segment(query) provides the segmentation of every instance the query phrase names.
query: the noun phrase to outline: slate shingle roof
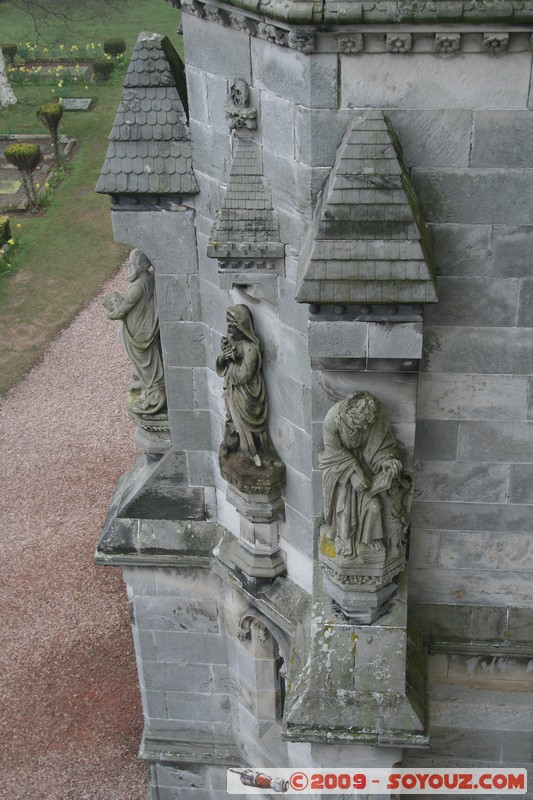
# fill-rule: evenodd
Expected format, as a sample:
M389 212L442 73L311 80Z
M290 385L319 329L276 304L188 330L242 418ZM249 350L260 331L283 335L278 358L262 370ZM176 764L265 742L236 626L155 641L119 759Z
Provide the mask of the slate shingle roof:
M279 240L278 219L272 207L271 196L262 174L261 160L258 145L251 138L241 134L236 140L235 152L231 166L226 194L222 202L213 226L207 252L209 257L228 258L278 258L283 256L284 246Z
M391 125L382 112L372 110L352 121L338 150L334 166L327 180L312 224L302 247L297 284L297 299L302 302L319 303L419 303L436 302L435 277L429 234L421 217L415 193L401 160L401 150Z
M125 79L121 102L109 138L110 143L95 192L113 194L147 194L151 195L190 194L199 192L192 168L192 146L185 108L186 98L183 92L183 64L168 39L158 34L144 32L139 35Z

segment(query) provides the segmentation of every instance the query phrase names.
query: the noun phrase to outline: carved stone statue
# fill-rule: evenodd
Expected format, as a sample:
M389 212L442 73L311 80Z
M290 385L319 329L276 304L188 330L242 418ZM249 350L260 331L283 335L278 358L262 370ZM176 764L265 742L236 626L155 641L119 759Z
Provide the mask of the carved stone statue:
M134 382L132 389L139 393L130 410L139 415L153 415L162 413L167 407L158 319L156 305L154 275L151 269L151 263L144 253L136 249L131 252L129 260L129 279L130 285L124 296L114 292L107 295L104 299L104 305L108 311L108 318L122 321L122 341L134 368Z
M221 340L221 353L216 362L217 375L224 377L224 394L227 415L224 440L220 452L221 473L231 483L244 491L253 492L263 492L279 484L284 477L285 470L271 442L267 429L268 410L265 386L261 370L262 349L261 344L254 330L252 313L246 305L240 304L227 309L227 335Z
M391 432L386 409L368 392L361 391L353 393L330 409L323 423L324 450L319 454L319 465L322 470L325 524L322 531L324 537L333 543L335 555L350 559L360 558L369 553L385 550L391 554L396 554L404 547L409 521L412 481L404 472L395 440Z
M231 83L229 97L229 101L226 105L226 116L229 120L231 129L240 129L255 130L257 127L257 111L251 105L249 85L243 80L238 78Z

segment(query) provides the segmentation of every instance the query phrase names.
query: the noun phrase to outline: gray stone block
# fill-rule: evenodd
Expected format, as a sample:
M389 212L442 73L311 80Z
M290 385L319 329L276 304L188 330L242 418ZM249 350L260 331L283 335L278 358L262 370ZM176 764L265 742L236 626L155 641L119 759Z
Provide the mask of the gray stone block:
M427 569L431 567L435 567L437 563L440 540L440 532L435 531L421 530L412 527L409 534L409 565L413 568Z
M423 602L446 603L463 602L467 604L492 605L525 605L530 601L531 589L531 571L527 572L522 571L476 570L475 565L471 565L470 568L462 569L423 570L413 569L410 574L410 597L415 602Z
M240 32L194 16L190 14L184 14L183 19L185 54L187 66L216 75L233 79L238 76L251 84L251 66L249 37ZM221 96L221 104L225 103L226 98Z
M123 577L127 587L128 595L130 599L137 595L156 595L156 581L155 570L142 567L122 567Z
M456 531L458 532L447 531L440 534L439 565L445 569L453 569L498 570L511 572L516 569L527 571L527 566L533 564L533 542L530 535L526 533L507 533L503 542L501 536L490 533Z
M368 391L375 395L379 401L385 405L388 411L392 422L414 422L417 391L417 373L376 373L352 371L325 371L313 370L312 399L313 419L322 422L330 407L336 402L343 399L355 391ZM429 416L421 412L420 416Z
M408 167L467 167L469 162L472 128L472 111L465 109L448 109L428 110L419 109L413 110L391 109L387 112L401 145L404 163Z
M211 436L211 416L210 412L205 410L191 411L169 408L169 422L171 431L172 441L176 448L182 450L190 450L199 451L212 449Z
M492 274L504 277L523 277L530 274L533 261L533 226L498 226L493 227L492 262Z
M141 596L134 598L135 623L140 630L163 631L185 631L203 633L218 633L218 617L216 601L209 599L195 599L183 597L149 597Z
M183 787L204 788L206 784L206 775L207 769L202 765L194 764L186 765L180 763L179 767L163 764L155 764L155 770L157 778L157 785L159 789L164 788L178 789Z
M518 465L512 465L510 469L509 494L509 499L510 503L529 504L533 505L533 465L529 464L522 464Z
M278 283L279 291L279 316L281 321L287 325L294 328L303 335L307 335L308 323L309 316L308 305L296 302L295 298L296 292L296 284L291 280L280 278ZM297 268L296 259L294 265L295 275Z
M504 533L510 530L516 532L527 531L531 529L531 510L528 506L473 503L441 502L426 502L416 501L413 505L411 521L413 527L436 530L481 531L491 531Z
M312 497L311 480L288 465L287 469L285 497L287 504L304 517L308 519L312 517Z
M533 451L533 422L514 423L502 422L497 423L485 422L465 422L460 425L458 444L458 459L464 461L477 461L517 463L531 463Z
M428 305L424 312L424 320L429 325L487 327L491 326L502 327L515 325L517 310L519 283L517 279L474 278L469 277L440 277L438 281L438 304Z
M312 558L314 554L314 537L313 526L309 519L304 517L289 505L285 505L285 522L280 524L280 537L308 557Z
M337 149L354 112L352 110L310 109L297 105L294 112L295 116L295 127L296 147L295 156L298 161L313 167L320 166L331 167L334 162Z
M520 282L520 289L518 303L517 325L521 327L525 327L529 328L533 327L533 279L525 279Z
M150 720L156 718L166 718L166 699L163 691L148 691L142 688L141 693L144 715Z
M279 97L271 92L261 91L261 113L260 117L261 141L264 148L278 154L283 154L285 158L295 159L294 146L294 107L292 103Z
M492 230L491 226L451 224L431 224L429 228L433 241L437 274L444 276L463 276L467 277L484 276L492 274L491 267L491 242ZM494 274L500 274L496 268ZM502 277L506 276L506 272L502 272Z
M471 166L478 167L492 167L529 168L533 167L533 155L531 149L531 144L533 137L533 116L530 111L520 111L501 110L497 111L474 111L474 119Z
M311 436L302 429L297 427L282 417L278 415L271 421L270 430L271 439L279 455L286 465L289 465L302 474L310 478L311 464Z
M192 137L193 155L193 165L198 164L201 170L222 183L226 182L231 162L230 140L229 129L227 135L197 121L191 120L190 124Z
M423 374L419 375L418 416L425 419L495 420L523 420L527 401L528 380L526 376L460 374Z
M221 722L228 721L230 712L230 700L227 694L206 694L183 692L174 692L170 691L166 693L169 719L180 720L192 720L212 722L220 721Z
M227 308L230 304L227 293L222 290L210 280L205 280L202 276L200 279L200 287L202 302L203 319L208 325L218 333L219 337L217 345L216 356L218 356L220 339L226 332L226 314ZM210 258L210 265L212 269L215 262ZM214 367L214 362L210 362L207 366Z
M224 193L222 183L204 172L200 163L195 170L195 174L199 188L199 194L195 196L196 220L196 232L208 237L210 235L216 213L220 205Z
M417 360L422 357L422 323L372 323L368 324L368 359L386 359Z
M425 219L429 222L450 223L528 225L531 220L530 210L533 200L533 187L527 173L522 170L508 169L499 169L431 170L413 169L412 178Z
M520 641L526 641L531 642L533 639L533 610L530 608L509 608L509 631L513 640Z
M530 56L526 53L514 54L512 59L469 58L466 70L464 57L447 60L445 70L442 61L433 54L412 54L402 59L394 54L381 54L377 57L356 58L340 55L341 71L341 107L401 108L426 109L434 108L437 96L439 107L447 109L495 108L526 109L529 90Z
M187 452L187 472L190 486L200 486L204 487L214 485L214 474L215 468L214 453L203 451Z
M162 346L166 364L178 367L198 367L205 366L205 346L207 330L205 324L197 322L162 322L160 326Z
M207 633L176 632L166 630L163 632L155 631L153 635L155 640L155 649L157 660L174 664L226 664L226 651L224 638L221 634Z
M326 321L317 322L309 321L309 357L314 358L332 357L339 358L366 358L368 354L368 330L369 324L364 322L344 321L340 322Z
M168 663L152 661L144 661L143 670L145 685L148 690L155 690L199 693L209 693L214 690L212 673L209 665Z
M305 385L295 380L289 374L273 369L267 361L263 366L263 374L266 384L270 418L272 420L280 415L296 426L303 429L307 427L306 411L304 399Z
M272 205L279 212L283 212L293 215L300 216L309 211L311 207L312 194L315 177L312 173L310 168L285 157L281 154L268 151L264 151L263 158L265 178L268 182L272 192ZM284 241L282 230L280 225L280 238ZM318 191L323 181L316 187ZM323 178L327 177L326 173Z
M157 309L160 322L170 322L191 320L192 316L191 299L189 287L188 276L184 275L173 276L165 275L156 276Z
M132 631L137 657L142 661L152 661L156 658L155 644L153 632L149 631L140 631L133 625Z
M529 329L436 327L427 326L424 331L424 363L425 371L443 373L472 373L510 375L527 375L533 373L533 349L531 345L531 334Z
M196 247L193 209L171 211L161 210L155 211L112 211L113 232L115 240L125 242L141 249L152 262L156 275L172 275L197 273L198 269Z
M444 420L429 420L419 419L416 427L415 458L424 461L456 461L458 433L458 422Z
M194 403L193 369L189 368L166 366L165 371L165 383L167 394L168 405L173 408L178 409L194 409Z
M474 606L472 609L472 640L480 640L509 641L508 610L504 607L499 608L483 606Z
M255 329L259 336L263 345L264 363L269 362L272 367L283 373L290 375L297 381L305 385L310 385L311 373L307 337L288 326L281 324L277 318L266 313L260 313L261 309L255 308Z
M209 124L207 97L207 92L206 73L201 70L187 64L186 72L187 91L190 117L200 122L205 125Z
M226 105L228 101L230 81L233 79L223 75L208 73L206 77L209 126L226 136L230 131L229 123L226 117ZM252 106L256 107L255 98L251 98L251 102Z
M418 499L429 501L446 501L502 503L506 502L509 472L509 465L493 464L463 463L430 461L419 465L415 477L416 495Z
M269 92L282 97L293 103L310 108L337 108L337 56L333 54L323 54L305 55L293 49L278 47L262 39L255 38L251 40L252 66L255 86L264 92Z

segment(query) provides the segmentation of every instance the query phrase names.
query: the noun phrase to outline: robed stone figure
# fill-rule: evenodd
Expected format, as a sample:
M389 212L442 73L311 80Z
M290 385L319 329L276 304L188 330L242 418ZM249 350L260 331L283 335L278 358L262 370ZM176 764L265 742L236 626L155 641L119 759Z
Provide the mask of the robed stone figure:
M324 449L319 455L319 465L322 471L325 523L321 533L333 543L336 555L346 559L358 558L383 549L396 553L405 545L412 492L412 480L404 471L396 443L390 428L387 410L368 392L360 391L337 403L329 410L323 424Z
M140 250L136 249L131 252L129 260L129 287L123 297L117 293L110 293L103 299L110 319L122 320L122 340L128 356L134 368L134 384L132 389L140 389L140 395L132 407L133 412L143 415L152 415L165 411L167 406L158 318L155 295L155 280L149 259Z

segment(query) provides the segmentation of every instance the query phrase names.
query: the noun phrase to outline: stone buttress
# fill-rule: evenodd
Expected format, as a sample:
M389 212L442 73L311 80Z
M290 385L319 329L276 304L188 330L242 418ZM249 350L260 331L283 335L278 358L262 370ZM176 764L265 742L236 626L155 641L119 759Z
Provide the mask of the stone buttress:
M164 34L142 33L135 48L97 191L111 195L114 237L139 249L152 265L167 406L151 416L132 398L128 407L143 456L119 482L96 553L97 563L121 566L127 585L145 720L140 756L150 765L152 800L221 800L226 794L226 768L449 766L529 766L533 732L519 701L531 687L532 644L530 514L532 461L530 375L533 371L531 280L526 266L533 241L530 134L533 2L480 3L255 2L171 1L182 13L185 65Z

